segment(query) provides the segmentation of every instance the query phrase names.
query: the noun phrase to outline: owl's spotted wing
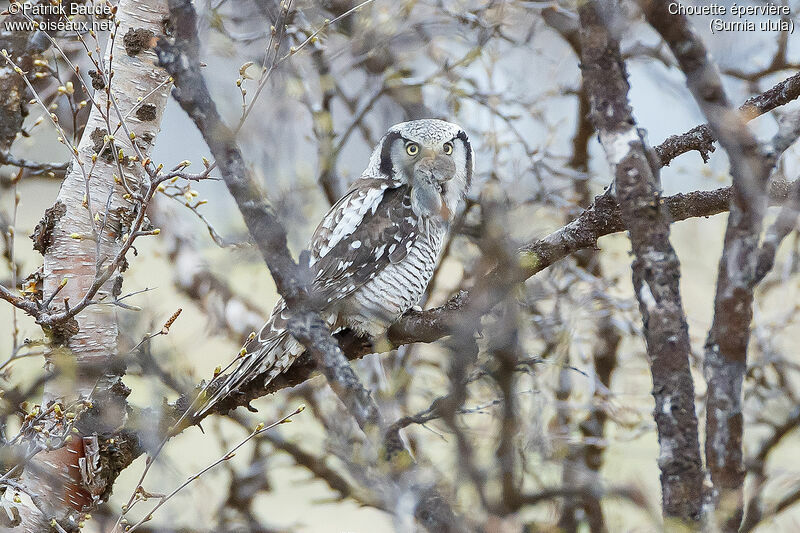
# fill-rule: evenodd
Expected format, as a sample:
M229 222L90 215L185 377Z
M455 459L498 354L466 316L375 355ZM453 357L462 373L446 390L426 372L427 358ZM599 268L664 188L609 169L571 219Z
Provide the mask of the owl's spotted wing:
M389 264L399 262L406 256L415 236L416 227L407 187L383 180L371 179L361 179L331 208L313 234L310 246L312 267L316 273L312 289L328 303L345 297L365 283ZM248 353L283 333L290 314L282 298L275 306L270 320L262 329L245 347Z
M368 281L389 264L399 262L406 256L416 237L417 227L416 218L411 207L409 191L406 185L392 186L384 180L362 179L331 209L314 234L311 245L312 267L315 271L313 289L329 303L344 298Z

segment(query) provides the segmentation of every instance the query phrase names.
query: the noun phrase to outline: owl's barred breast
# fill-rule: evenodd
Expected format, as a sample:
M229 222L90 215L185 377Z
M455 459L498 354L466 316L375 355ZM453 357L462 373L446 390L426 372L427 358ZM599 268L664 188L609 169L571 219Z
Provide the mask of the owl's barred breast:
M433 274L446 232L445 226L439 224L430 224L426 231L420 231L405 257L401 261L388 265L360 288L347 298L342 307L346 325L360 334L375 336L384 333L385 329L419 301Z

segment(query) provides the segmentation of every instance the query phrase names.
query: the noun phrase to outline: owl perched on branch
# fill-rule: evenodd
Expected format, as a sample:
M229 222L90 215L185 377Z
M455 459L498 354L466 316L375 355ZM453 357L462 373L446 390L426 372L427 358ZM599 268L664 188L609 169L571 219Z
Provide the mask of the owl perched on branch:
M310 243L311 267L315 275L312 289L324 303L322 315L333 330L349 328L362 335L379 336L419 300L432 276L450 225L471 181L473 169L473 153L466 133L457 125L440 120L425 119L398 124L390 128L374 150L364 173L328 212L316 229ZM245 346L245 353L237 367L197 413L200 417L218 402L258 375L268 373L264 385L289 368L305 348L287 332L288 311L282 298L276 305L269 320Z

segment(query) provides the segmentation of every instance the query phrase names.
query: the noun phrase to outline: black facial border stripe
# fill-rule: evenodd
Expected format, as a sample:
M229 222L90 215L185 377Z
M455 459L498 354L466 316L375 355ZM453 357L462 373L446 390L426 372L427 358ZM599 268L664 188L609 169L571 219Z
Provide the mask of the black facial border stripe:
M388 178L392 178L393 165L391 158L391 148L393 143L397 140L402 138L399 132L391 131L385 137L382 145L379 170L381 174Z
M472 148L466 133L462 130L455 136L463 142L466 152L465 164L466 162L467 183L467 187L469 187L471 183L473 170L472 166Z

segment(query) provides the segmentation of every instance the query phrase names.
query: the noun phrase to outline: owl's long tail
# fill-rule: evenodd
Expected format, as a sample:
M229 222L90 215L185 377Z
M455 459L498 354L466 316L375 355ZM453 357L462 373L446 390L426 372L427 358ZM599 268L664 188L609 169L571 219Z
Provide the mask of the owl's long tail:
M285 327L286 317L284 318L285 304L282 299L276 306L269 321L264 325L259 333L245 344L244 348L245 354L239 358L238 364L232 373L225 377L222 383L209 398L203 401L202 405L195 411L194 417L202 417L222 400L233 394L255 378L267 372L263 385L264 387L273 379L288 368L291 364L303 351L302 347L288 332Z

